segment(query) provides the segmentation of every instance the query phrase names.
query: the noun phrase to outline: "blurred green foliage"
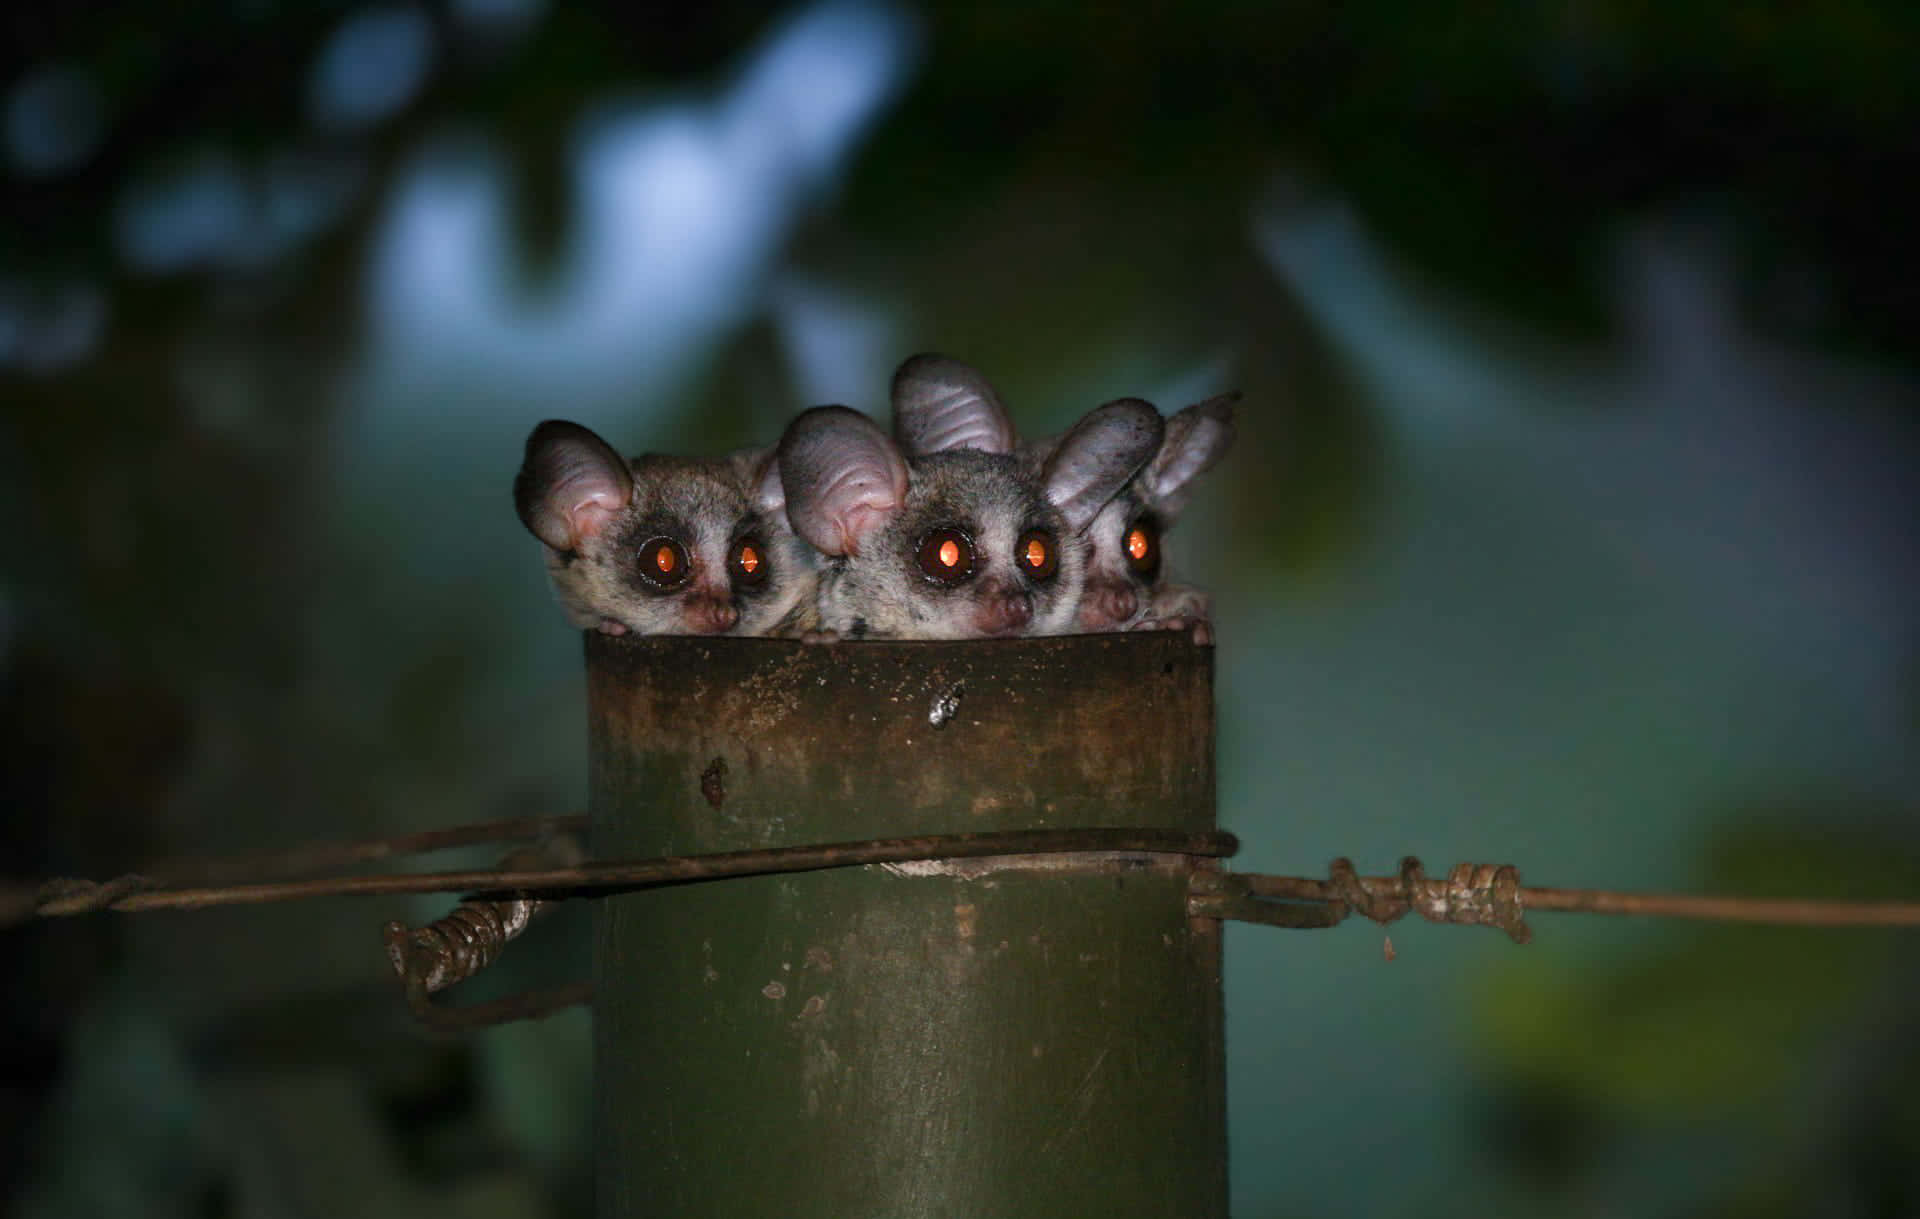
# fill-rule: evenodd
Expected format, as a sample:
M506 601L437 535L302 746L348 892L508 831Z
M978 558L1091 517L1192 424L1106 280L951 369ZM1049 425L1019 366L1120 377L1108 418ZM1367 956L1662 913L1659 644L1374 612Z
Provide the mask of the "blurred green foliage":
M1842 1214L1904 1214L1920 1196L1920 1057L1910 1033L1920 1022L1920 992L1912 984L1915 948L1906 929L1794 928L1729 924L1669 925L1629 956L1548 970L1518 959L1498 966L1474 988L1472 1025L1484 1066L1485 1117L1495 1158L1539 1189L1569 1193L1603 1175L1633 1144L1663 1140L1715 1161L1737 1146L1749 1170L1705 1174L1703 1214L1758 1216L1808 1214L1837 1199ZM1899 827L1903 810L1845 800L1743 809L1710 838L1694 892L1756 896L1908 899L1920 889L1920 857Z
M1475 1023L1500 1071L1559 1086L1609 1110L1681 1120L1688 1114L1769 1114L1785 1093L1806 1087L1806 1070L1849 1017L1889 984L1894 966L1912 958L1911 936L1899 930L1801 928L1708 924L1667 928L1657 949L1605 967L1565 977L1518 960L1497 970L1477 995ZM1867 829L1816 829L1828 815L1859 816L1860 804L1804 808L1791 820L1780 809L1746 810L1711 839L1694 892L1841 899L1902 898L1920 890L1920 858L1900 835Z

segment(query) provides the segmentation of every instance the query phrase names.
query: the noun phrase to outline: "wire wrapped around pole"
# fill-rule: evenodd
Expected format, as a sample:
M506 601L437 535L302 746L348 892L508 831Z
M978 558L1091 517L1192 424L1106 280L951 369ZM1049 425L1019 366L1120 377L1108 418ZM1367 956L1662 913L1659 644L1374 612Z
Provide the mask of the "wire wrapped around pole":
M528 992L485 1003L450 1009L432 1001L431 995L477 974L498 959L509 942L520 935L539 916L557 903L527 896L492 900L473 899L459 904L449 915L416 929L396 920L383 927L388 955L414 1016L434 1032L454 1032L540 1016L588 1001L591 987L582 983L552 991ZM502 870L579 865L584 855L575 839L560 835L548 841L515 850L501 860Z
M1415 911L1429 922L1498 927L1519 945L1530 941L1532 934L1524 919L1524 892L1513 865L1457 864L1442 881L1430 879L1417 857L1403 858L1398 875L1387 877L1361 877L1347 857L1332 862L1327 880L1228 872L1196 872L1190 880L1189 913L1197 917L1213 917L1301 929L1333 927L1355 913L1384 925Z
M1396 876L1361 877L1345 857L1333 861L1327 878L1213 872L1197 873L1190 882L1190 914L1300 929L1330 928L1355 913L1386 925L1414 911L1432 923L1495 926L1523 945L1533 936L1524 918L1528 910L1690 919L1814 927L1875 927L1920 926L1920 901L1893 900L1861 901L1697 896L1523 886L1513 864L1456 864L1442 881L1431 879L1416 857L1405 857Z
M742 876L798 872L935 859L977 859L991 856L1117 852L1227 858L1238 850L1238 840L1229 832L1117 828L1071 828L933 835L671 857L581 863L575 866L509 870L489 869L398 875L351 876L202 888L140 888L111 899L111 886L76 880L50 883L23 916L56 917L106 910L200 909L235 904L256 904L307 898L449 892L489 896L586 897Z

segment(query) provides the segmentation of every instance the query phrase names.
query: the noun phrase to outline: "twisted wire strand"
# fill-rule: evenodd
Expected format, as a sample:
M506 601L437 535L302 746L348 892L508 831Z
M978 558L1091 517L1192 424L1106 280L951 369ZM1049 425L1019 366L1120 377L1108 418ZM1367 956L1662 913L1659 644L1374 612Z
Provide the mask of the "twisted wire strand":
M1920 927L1920 900L1851 901L1693 896L1522 886L1514 864L1456 863L1442 880L1431 878L1417 858L1408 856L1394 875L1362 877L1346 857L1333 860L1326 879L1231 872L1195 873L1190 882L1189 914L1301 929L1330 928L1356 913L1384 926L1415 912L1429 922L1496 927L1520 945L1530 942L1533 934L1524 917L1530 910L1660 917L1818 927Z
M488 869L389 875L365 875L189 888L159 887L120 892L119 882L60 881L54 893L46 885L34 890L22 917L56 917L106 910L129 912L162 909L192 909L334 896L378 896L448 892L489 897L517 895L550 898L603 895L644 888L745 876L947 858L1111 852L1226 857L1238 850L1238 839L1226 832L1156 829L1100 828L1002 831L880 839L711 854L583 863L574 866L508 870Z
M69 877L0 891L0 924L108 910L186 909L320 897L452 892L470 895L454 912L419 929L392 921L383 928L387 953L416 1015L431 1031L454 1032L543 1015L589 1001L590 986L579 984L449 1009L431 996L493 963L534 918L561 898L605 895L664 885L865 865L1026 855L1128 852L1185 855L1201 860L1231 856L1239 847L1231 833L1144 829L1039 830L928 836L600 863L583 862L577 843L566 834L586 827L583 817L515 819L253 856L277 869L297 871L323 861L377 859L470 843L539 836L540 845L508 856L498 869L398 875L353 876L183 887L145 873L130 873L102 883ZM1333 927L1356 913L1384 925L1416 912L1428 922L1498 927L1519 945L1531 941L1527 910L1666 917L1821 927L1920 926L1920 901L1846 901L1695 896L1522 886L1511 864L1460 863L1437 881L1410 855L1392 876L1361 877L1347 857L1334 860L1325 879L1228 872L1202 864L1189 877L1188 913L1195 918L1229 919L1297 929ZM231 874L237 861L228 859L176 874Z
M395 919L382 928L388 955L413 1016L431 1032L447 1034L548 1015L590 1001L591 984L581 983L550 990L525 992L484 1003L452 1008L436 1002L430 996L469 978L495 962L536 917L554 908L556 901L514 896L498 900L468 900L435 922L414 929ZM572 836L558 836L508 854L499 865L504 870L549 866L578 866L585 854Z
M208 858L181 858L154 863L107 881L57 877L38 884L0 887L0 928L38 918L68 916L110 910L181 907L188 903L156 896L168 892L217 891L222 887L254 892L263 877L295 877L350 865L429 853L454 847L582 834L589 828L583 814L502 819L342 842L310 843L291 848ZM298 881L280 880L275 890L293 897L326 895L326 887L340 878L321 876L310 879L317 892L301 893ZM141 906L128 900L156 894L155 905Z
M411 1012L431 1033L454 1034L513 1021L537 1018L592 1001L590 983L521 993L484 1003L450 1007L434 1002L431 995L471 977L494 962L533 919L556 904L555 900L520 895L495 899L469 899L445 917L417 929L393 920L383 930L389 961L400 981ZM904 855L917 858L1074 853L1103 856L1143 846L1172 853L1209 856L1231 852L1238 845L1231 835L1175 831L1087 830L970 834L645 861L623 867L628 872L649 865L658 883L889 862ZM579 867L583 855L572 838L561 838L513 852L500 862L502 875L553 865Z

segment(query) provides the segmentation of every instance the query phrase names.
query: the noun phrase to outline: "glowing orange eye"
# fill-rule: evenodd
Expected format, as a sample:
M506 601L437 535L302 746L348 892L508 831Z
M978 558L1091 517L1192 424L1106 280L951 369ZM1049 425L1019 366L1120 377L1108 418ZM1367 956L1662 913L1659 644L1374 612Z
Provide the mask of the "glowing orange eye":
M1142 518L1129 525L1122 535L1121 548L1129 567L1135 575L1150 583L1157 577L1161 562L1160 531L1157 523L1150 518Z
M1057 552L1052 536L1045 531L1033 530L1022 535L1015 547L1016 565L1032 579L1045 580L1051 578L1057 570Z
M955 585L967 579L974 571L975 555L972 542L965 532L953 527L939 527L929 531L922 539L917 549L917 559L923 575L931 581L942 585Z
M678 540L664 536L657 536L647 540L639 549L639 573L643 580L658 591L672 591L685 584L690 574L690 565L685 548Z
M750 537L737 541L734 545L728 561L733 581L738 586L750 588L763 584L768 577L769 564L763 549L757 539Z

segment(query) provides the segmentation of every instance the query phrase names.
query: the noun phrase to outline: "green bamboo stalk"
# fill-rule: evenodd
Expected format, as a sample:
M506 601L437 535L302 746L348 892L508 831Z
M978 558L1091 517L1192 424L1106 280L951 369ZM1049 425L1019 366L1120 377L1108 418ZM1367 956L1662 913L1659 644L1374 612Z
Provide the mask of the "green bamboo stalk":
M1227 1213L1218 922L1187 917L1189 856L1124 854L959 861L756 877L628 894L599 903L595 969L597 1210L601 1219L933 1217L1216 1217ZM780 640L587 637L593 849L602 857L680 855L921 834L1101 826L1205 830L1214 828L1212 654L1180 633L1155 633L998 642L802 645Z

